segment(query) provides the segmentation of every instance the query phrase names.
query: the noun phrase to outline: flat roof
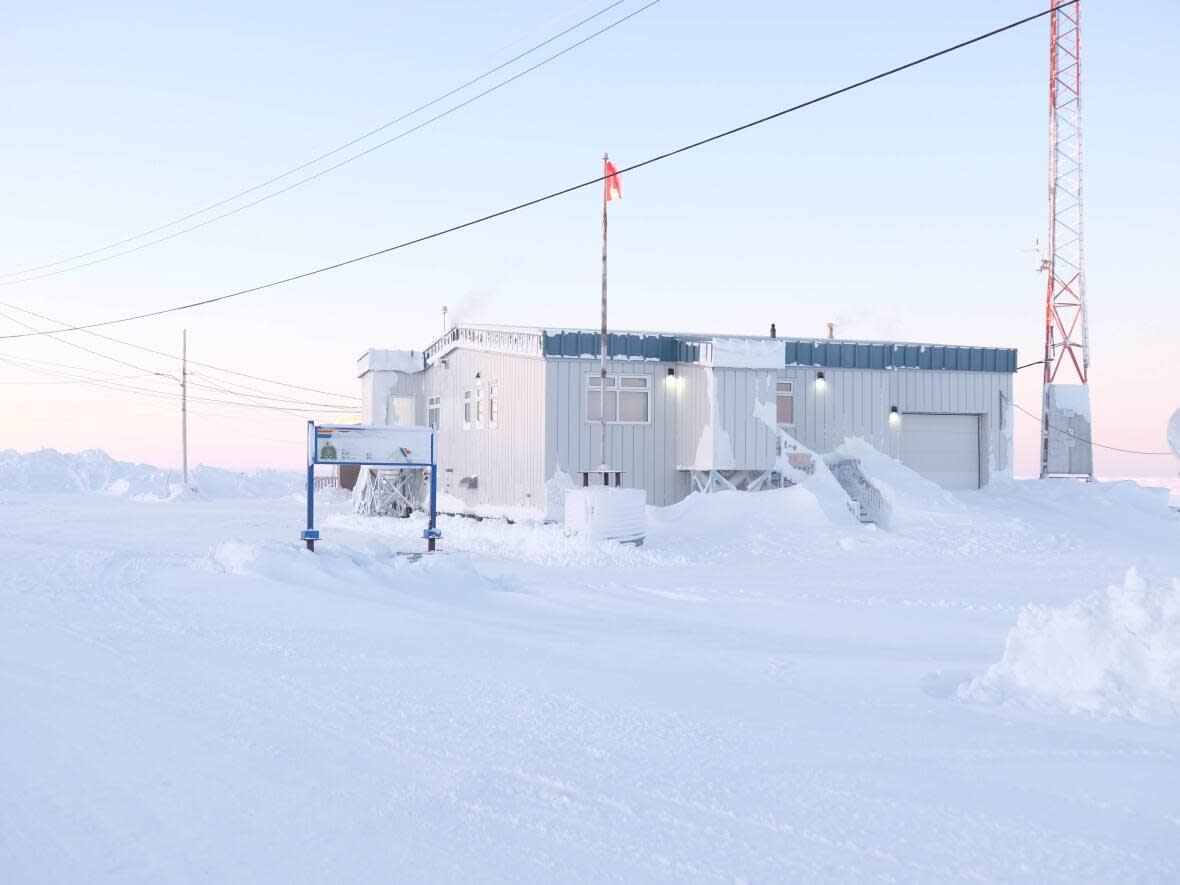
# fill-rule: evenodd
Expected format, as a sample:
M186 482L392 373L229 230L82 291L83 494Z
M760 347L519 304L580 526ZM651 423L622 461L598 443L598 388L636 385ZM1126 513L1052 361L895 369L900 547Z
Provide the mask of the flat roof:
M1015 348L851 339L639 331L609 331L607 349L608 358L688 363L712 363L712 354L718 343L749 342L764 345L781 342L783 346L783 365L828 368L881 369L920 369L1012 373L1017 369L1017 352ZM599 330L504 325L462 324L453 327L424 351L424 365L454 347L513 352L553 358L599 358L601 337Z

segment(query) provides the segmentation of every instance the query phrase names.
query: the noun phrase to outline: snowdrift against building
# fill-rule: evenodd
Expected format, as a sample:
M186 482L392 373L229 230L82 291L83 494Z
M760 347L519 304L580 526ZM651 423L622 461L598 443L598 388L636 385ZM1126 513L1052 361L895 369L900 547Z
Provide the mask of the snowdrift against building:
M890 512L890 528L903 528L907 525L942 518L949 514L961 514L965 507L954 495L900 462L875 448L863 438L851 437L844 440L828 458L833 459L848 458L857 460L863 473L880 493Z
M146 499L167 499L175 494L181 479L178 471L115 460L102 450L90 450L79 453L63 453L53 449L22 453L12 450L0 451L0 491L55 493L92 492ZM236 497L259 498L281 497L302 492L304 485L303 475L295 471L266 470L242 472L199 465L190 472L190 483L200 490L201 497L232 498Z
M1002 658L985 673L958 688L959 699L975 702L1016 705L1079 714L1126 717L1149 721L1175 719L1180 712L1180 580L1173 580L1169 586L1152 586L1133 569L1128 571L1123 582L1059 608L1040 605L1025 606L1008 636Z

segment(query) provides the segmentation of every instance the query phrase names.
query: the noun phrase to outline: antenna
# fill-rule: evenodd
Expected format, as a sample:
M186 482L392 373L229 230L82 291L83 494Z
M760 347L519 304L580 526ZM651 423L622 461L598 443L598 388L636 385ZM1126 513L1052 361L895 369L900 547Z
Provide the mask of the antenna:
M1082 188L1082 133L1080 87L1080 2L1054 8L1050 19L1049 222L1047 254L1042 263L1048 274L1046 292L1041 477L1060 476L1093 477L1088 377L1090 368L1083 258Z

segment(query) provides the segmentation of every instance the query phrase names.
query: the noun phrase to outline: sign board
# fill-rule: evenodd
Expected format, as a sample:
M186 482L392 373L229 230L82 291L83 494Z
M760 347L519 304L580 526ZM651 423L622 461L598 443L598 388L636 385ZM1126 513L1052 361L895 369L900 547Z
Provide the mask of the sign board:
M387 468L423 469L429 481L429 501L428 524L423 533L429 551L434 551L441 533L437 528L437 465L435 461L435 431L432 427L318 424L309 420L307 430L307 525L301 536L308 549L314 551L315 542L322 538L315 526L314 509L315 465L352 465Z
M433 461L433 429L429 427L342 425L327 424L309 424L309 464L339 464L381 466L429 466Z

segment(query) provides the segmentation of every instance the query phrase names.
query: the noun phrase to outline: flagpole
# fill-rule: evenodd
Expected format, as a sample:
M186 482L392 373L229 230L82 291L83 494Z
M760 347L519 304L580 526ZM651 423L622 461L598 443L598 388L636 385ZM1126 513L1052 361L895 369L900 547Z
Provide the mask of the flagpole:
M608 466L606 446L606 410L607 344L608 340L607 323L607 207L610 183L607 173L608 154L604 153L603 164L602 245L601 310L600 357L600 444L601 468L603 475L603 484L607 484L607 474Z

